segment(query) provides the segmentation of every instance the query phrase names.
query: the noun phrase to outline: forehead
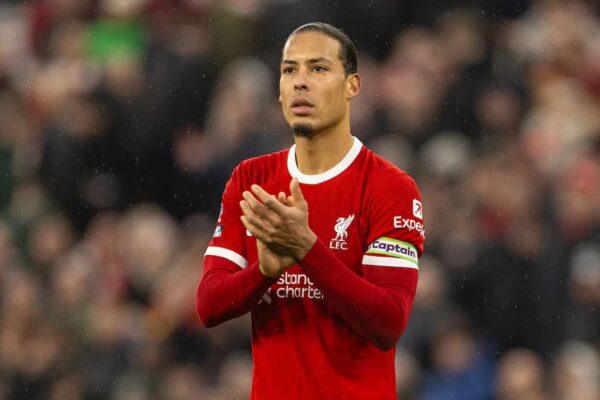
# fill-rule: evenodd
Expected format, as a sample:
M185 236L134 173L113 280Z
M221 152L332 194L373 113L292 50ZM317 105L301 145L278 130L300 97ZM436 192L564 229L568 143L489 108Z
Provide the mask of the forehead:
M306 31L294 35L287 41L283 49L282 56L282 60L302 61L302 59L314 59L322 57L328 58L332 61L342 63L339 57L341 44L335 39L323 33L316 31Z

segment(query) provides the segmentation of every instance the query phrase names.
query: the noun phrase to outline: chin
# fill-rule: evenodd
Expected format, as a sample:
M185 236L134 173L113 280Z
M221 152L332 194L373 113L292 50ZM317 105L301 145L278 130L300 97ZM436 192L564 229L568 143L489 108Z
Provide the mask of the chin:
M298 122L291 125L292 130L294 135L296 136L303 137L308 137L312 135L314 131L313 125L311 123L305 122Z

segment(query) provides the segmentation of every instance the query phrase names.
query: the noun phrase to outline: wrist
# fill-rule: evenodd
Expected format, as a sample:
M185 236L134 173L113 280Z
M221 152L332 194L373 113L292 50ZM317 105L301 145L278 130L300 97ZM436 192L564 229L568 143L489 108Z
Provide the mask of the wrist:
M294 255L294 258L298 261L302 260L311 249L314 245L318 238L315 233L310 229L305 236L301 241L301 245Z
M262 264L259 261L258 269L259 267L259 272L265 277L271 279L277 280L281 274L282 272L279 271L274 273L272 272L270 272L264 269Z

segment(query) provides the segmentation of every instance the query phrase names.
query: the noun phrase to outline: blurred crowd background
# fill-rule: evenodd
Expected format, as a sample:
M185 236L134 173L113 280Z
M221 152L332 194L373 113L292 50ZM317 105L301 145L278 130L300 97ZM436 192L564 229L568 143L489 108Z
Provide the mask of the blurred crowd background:
M251 370L249 318L241 318L210 330L202 328L195 315L194 300L205 248L213 232L223 187L233 167L244 158L282 149L293 143L277 102L279 53L287 35L302 23L319 20L341 26L357 43L363 88L352 109L352 132L367 145L414 176L422 190L427 232L418 290L408 329L397 347L398 397L403 400L600 400L600 7L597 1L508 0L332 1L294 0L0 0L0 399L230 400L248 398Z

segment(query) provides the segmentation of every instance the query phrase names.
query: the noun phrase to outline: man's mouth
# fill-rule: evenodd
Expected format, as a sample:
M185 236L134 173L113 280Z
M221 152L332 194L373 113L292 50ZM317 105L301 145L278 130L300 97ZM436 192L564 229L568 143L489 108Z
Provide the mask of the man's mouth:
M314 107L313 103L307 99L303 98L297 98L292 101L291 105L291 109L294 114L302 116L302 115L306 115L310 113Z

